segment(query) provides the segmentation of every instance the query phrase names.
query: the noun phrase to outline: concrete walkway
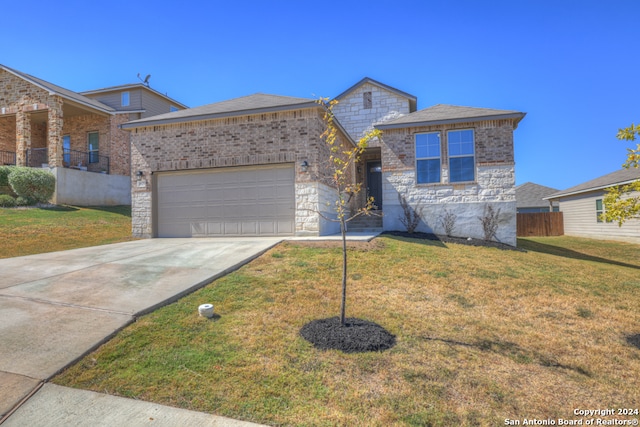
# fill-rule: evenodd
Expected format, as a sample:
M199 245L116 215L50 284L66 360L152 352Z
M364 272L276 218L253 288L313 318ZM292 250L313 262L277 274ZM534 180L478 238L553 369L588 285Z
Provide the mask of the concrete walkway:
M185 410L53 385L46 381L106 341L138 316L177 299L248 262L279 242L282 238L219 238L215 239L152 239L0 260L0 419L4 419L3 426L20 426L177 425L248 426L252 424Z

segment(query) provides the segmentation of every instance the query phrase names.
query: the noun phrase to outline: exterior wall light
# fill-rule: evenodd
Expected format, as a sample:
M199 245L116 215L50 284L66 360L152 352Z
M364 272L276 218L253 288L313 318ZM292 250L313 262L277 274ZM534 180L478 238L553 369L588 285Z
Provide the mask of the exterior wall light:
M140 177L144 176L144 172L140 170L136 172L136 176L140 178Z
M305 160L300 164L300 168L302 172L306 172L308 171L309 163Z

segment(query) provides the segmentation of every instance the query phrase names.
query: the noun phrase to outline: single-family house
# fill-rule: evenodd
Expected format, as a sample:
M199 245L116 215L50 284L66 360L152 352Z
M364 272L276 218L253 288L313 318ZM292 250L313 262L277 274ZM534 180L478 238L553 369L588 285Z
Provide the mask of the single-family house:
M564 217L564 231L566 235L612 240L626 241L640 243L640 219L630 219L621 226L616 222L608 222L602 219L601 215L606 208L603 202L607 188L628 184L640 178L640 169L630 168L616 171L550 195L545 198L546 200L559 203L559 208ZM638 197L638 193L630 196Z
M516 186L516 207L517 213L530 213L553 212L559 212L558 201L551 202L544 199L546 197L559 191L560 190L529 182Z
M53 84L28 74L0 65L0 164L49 168L57 179L56 191L53 199L54 203L87 205L130 204L130 134L119 127L125 122L175 110L185 109L186 106L154 90L144 83L133 84L78 93Z
M323 108L314 99L258 94L123 123L122 128L131 132L133 234L139 237L169 237L259 235L324 235L338 232L337 225L322 218L330 214L335 192L330 184L329 150L320 138L324 129ZM402 230L400 197L404 198L413 208L424 210L418 231L441 232L440 217L450 211L455 217L454 235L483 238L481 218L491 204L499 222L496 239L514 246L516 242L516 209L513 132L525 114L521 112L445 105L418 110L416 97L366 77L336 97L339 102L334 109L341 143L352 144L372 125L383 131L382 137L372 143L351 175L364 184L365 193L353 202L356 209L368 194L382 212L384 230Z

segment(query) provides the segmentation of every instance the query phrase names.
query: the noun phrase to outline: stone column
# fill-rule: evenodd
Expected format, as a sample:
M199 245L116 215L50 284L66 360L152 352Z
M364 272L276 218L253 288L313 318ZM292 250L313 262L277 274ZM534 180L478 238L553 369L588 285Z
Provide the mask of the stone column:
M48 162L50 167L63 167L63 123L62 100L56 97L55 102L51 102L49 105L48 116L48 137L47 141L48 155Z
M26 112L19 108L16 114L16 166L28 166L27 163L26 150L31 148L31 126L30 113Z

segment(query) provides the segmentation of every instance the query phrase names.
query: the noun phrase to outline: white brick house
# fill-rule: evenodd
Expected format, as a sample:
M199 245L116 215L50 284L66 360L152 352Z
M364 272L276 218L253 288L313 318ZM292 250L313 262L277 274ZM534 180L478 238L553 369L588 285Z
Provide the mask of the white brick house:
M312 99L256 94L249 96L125 123L122 128L131 131L132 153L132 210L134 235L142 237L243 235L324 235L338 232L336 224L322 219L318 212L330 213L328 206L336 196L330 185L329 151L320 138L323 129L322 108ZM367 130L374 126L383 131L382 138L372 143L352 174L366 189L354 205L361 205L367 195L373 197L383 213L383 229L401 231L399 194L413 205L422 204L425 214L418 231L442 233L438 219L446 209L456 216L455 236L483 238L480 218L487 203L500 210L500 225L496 239L515 246L516 224L513 131L525 114L520 112L440 105L416 112L416 97L366 77L336 97L339 102L334 110L340 130L339 136L344 144L352 144Z

